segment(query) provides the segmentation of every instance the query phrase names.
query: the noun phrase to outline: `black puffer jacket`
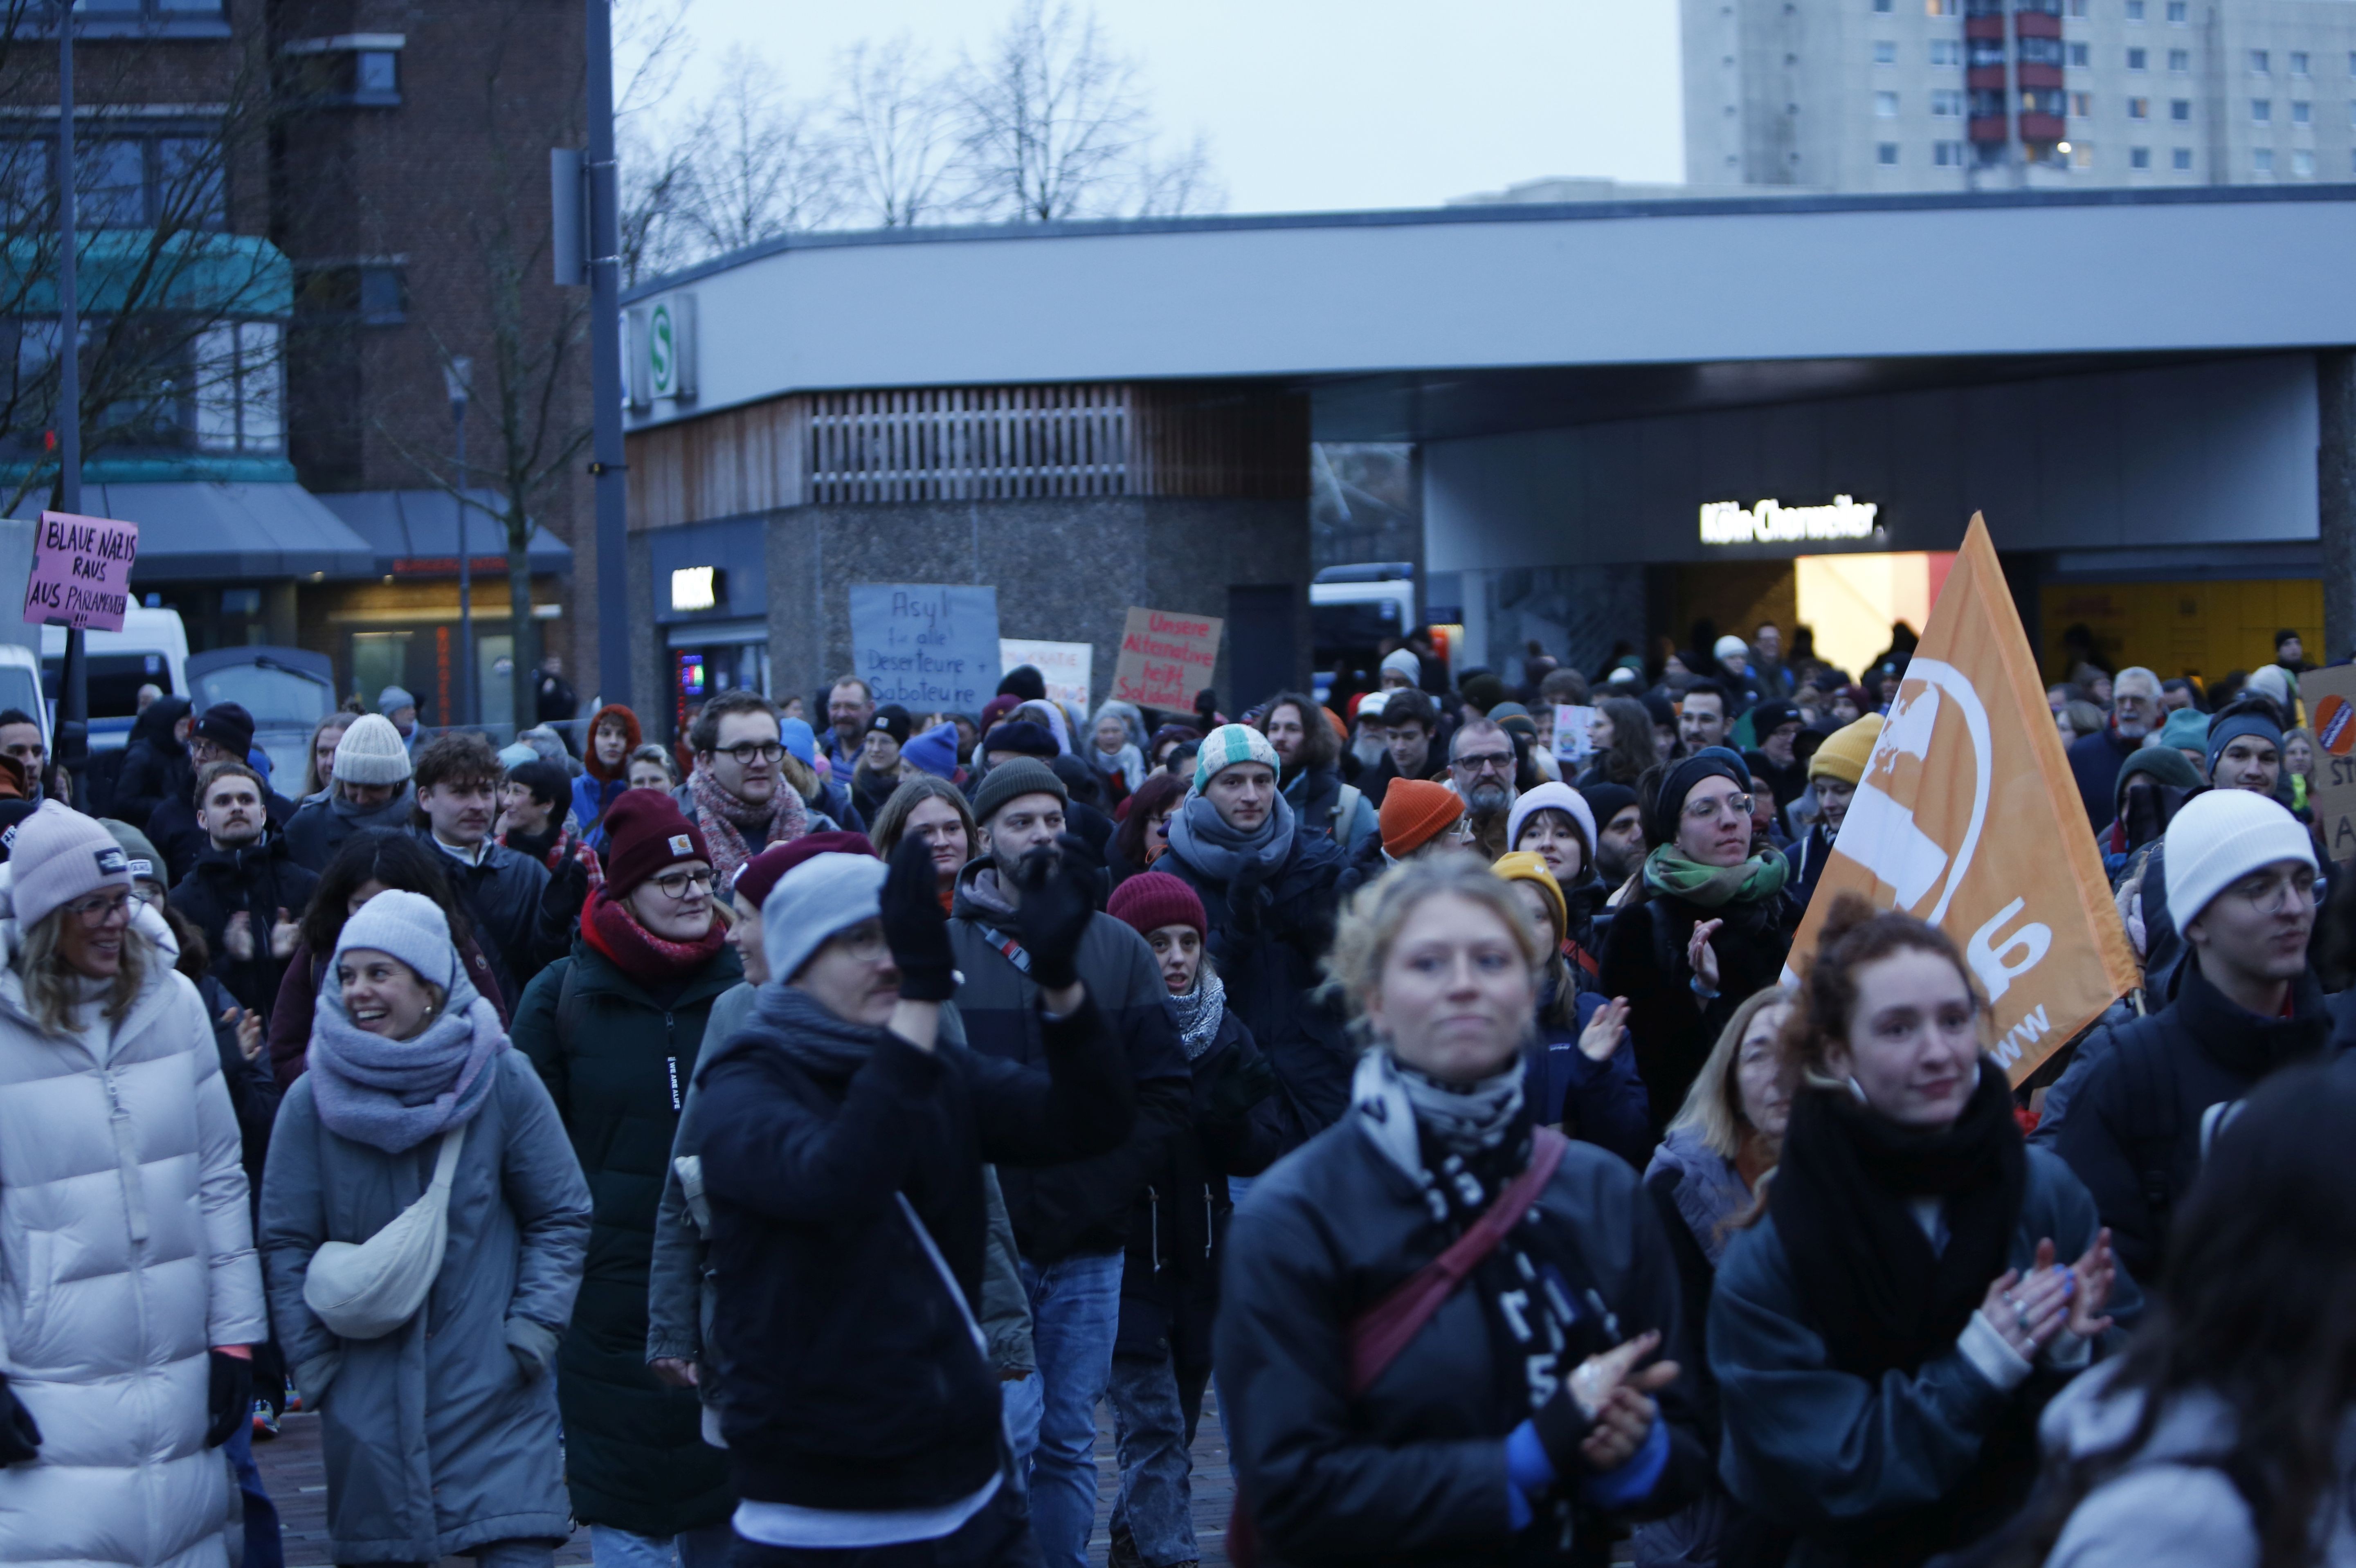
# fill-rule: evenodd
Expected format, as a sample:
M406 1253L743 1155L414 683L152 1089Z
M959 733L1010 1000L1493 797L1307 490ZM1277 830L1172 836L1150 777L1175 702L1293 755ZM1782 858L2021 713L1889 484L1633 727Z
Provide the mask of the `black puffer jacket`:
M158 803L148 816L145 834L165 860L174 888L191 873L209 843L209 836L199 823L194 799L194 774L188 774L185 788ZM274 837L282 836L293 814L293 804L264 786L262 796L268 832Z
M1321 963L1330 947L1339 906L1357 880L1341 848L1326 835L1297 831L1284 862L1246 898L1232 898L1230 886L1204 873L1173 847L1153 868L1181 877L1201 898L1209 927L1205 948L1227 987L1227 1000L1277 1072L1292 1126L1290 1147L1337 1120L1348 1100L1350 1079L1357 1056L1338 1008L1315 995L1323 980Z
M1684 1103L1689 1086L1738 1006L1756 991L1778 983L1802 910L1783 893L1749 903L1706 909L1678 898L1657 894L1619 912L1609 926L1600 964L1599 987L1606 996L1629 999L1629 1024L1657 1139ZM1721 972L1717 997L1705 1000L1692 987L1694 974L1686 952L1696 923L1713 918L1725 922L1711 942Z
M823 1509L876 1510L942 1506L977 1491L1000 1466L1002 1437L1000 1381L975 1343L965 1313L980 1316L987 1222L981 1166L1047 1165L1100 1155L1128 1136L1134 1110L1130 1074L1119 1042L1093 1000L1066 1019L1034 1015L1046 1072L944 1043L927 1053L878 1029L864 1064L844 1077L806 1067L787 1053L781 1029L759 1012L708 1061L698 1078L701 1172L712 1215L711 1264L718 1287L712 1340L722 1378L722 1425L741 1496ZM903 1195L965 1298L961 1314L898 1201Z
M1149 946L1130 927L1099 912L1083 933L1076 961L1081 982L1129 1059L1136 1104L1132 1130L1119 1147L1090 1159L1048 1170L1001 1170L1001 1183L1020 1254L1043 1266L1076 1253L1119 1252L1126 1243L1130 1209L1187 1124L1191 1077L1164 999L1167 993ZM956 885L949 933L961 979L955 1000L972 1050L1009 1063L1033 1068L1045 1064L1047 1041L1037 987L1028 975L1028 959L1008 954L1015 932L1012 914L992 912L996 872L988 859L967 866Z
M272 956L269 936L281 911L299 922L318 880L316 874L294 861L282 833L268 830L252 845L224 849L208 843L192 871L167 895L171 908L203 931L211 957L210 971L240 1004L261 1014L267 1022L275 1007L287 961ZM232 915L246 912L252 939L252 958L241 961L230 956L225 934Z
M1253 1104L1237 1104L1262 1057L1235 1013L1226 1010L1209 1048L1192 1062L1191 1125L1171 1142L1169 1157L1140 1197L1130 1217L1116 1349L1121 1355L1173 1358L1179 1368L1208 1369L1226 1232L1232 1209L1227 1177L1258 1175L1283 1151L1287 1127L1274 1093Z
M2037 1136L2065 1161L2092 1195L2103 1223L2111 1228L2120 1262L2140 1281L2159 1279L2172 1208L2190 1186L2222 1115L2276 1070L2346 1050L2352 1040L2345 1018L2356 1012L2356 993L2328 999L2310 973L2296 983L2289 1018L2261 1018L2233 1003L2188 960L2175 1000L2161 1011L2094 1030L2081 1045L2062 1086L2049 1095Z
M1421 1566L1562 1561L1511 1531L1505 1438L1528 1413L1526 1385L1498 1371L1511 1343L1472 1285L1457 1289L1364 1396L1347 1393L1348 1325L1443 1251L1458 1232L1434 1218L1422 1192L1352 1117L1329 1129L1258 1179L1231 1227L1215 1345L1220 1390L1228 1414L1239 1493L1252 1510L1266 1563ZM1656 1214L1627 1162L1597 1148L1571 1144L1537 1206L1550 1243L1577 1256L1623 1339L1658 1328L1665 1355L1694 1366L1678 1317L1678 1279ZM1698 1494L1711 1463L1697 1436L1686 1392L1690 1372L1660 1393L1671 1456L1643 1511L1663 1514ZM1608 1562L1607 1531L1587 1528L1569 1562Z

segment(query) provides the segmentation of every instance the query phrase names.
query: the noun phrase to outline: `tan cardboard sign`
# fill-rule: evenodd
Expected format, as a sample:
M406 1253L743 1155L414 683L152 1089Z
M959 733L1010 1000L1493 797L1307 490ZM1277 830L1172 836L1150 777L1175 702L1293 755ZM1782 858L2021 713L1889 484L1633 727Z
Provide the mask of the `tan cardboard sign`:
M1131 607L1128 612L1111 695L1117 699L1159 709L1191 709L1197 692L1210 685L1224 625L1223 618Z

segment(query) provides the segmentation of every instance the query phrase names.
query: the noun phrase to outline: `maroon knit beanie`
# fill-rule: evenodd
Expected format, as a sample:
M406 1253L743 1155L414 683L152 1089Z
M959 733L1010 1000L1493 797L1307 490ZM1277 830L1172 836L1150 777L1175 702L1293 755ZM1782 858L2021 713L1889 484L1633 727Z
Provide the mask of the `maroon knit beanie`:
M1200 935L1206 935L1206 919L1203 904L1194 891L1182 879L1167 873L1148 871L1128 878L1113 891L1106 912L1130 925L1141 935L1170 925L1189 925Z
M711 864L711 853L700 830L684 816L668 792L644 788L627 790L617 795L604 816L607 842L603 857L606 896L616 901L626 897L640 885L675 865L697 859Z
M742 897L756 910L761 908L777 881L792 869L815 856L827 853L844 853L876 856L872 843L865 834L847 831L830 831L809 834L788 842L771 845L741 864L730 892Z

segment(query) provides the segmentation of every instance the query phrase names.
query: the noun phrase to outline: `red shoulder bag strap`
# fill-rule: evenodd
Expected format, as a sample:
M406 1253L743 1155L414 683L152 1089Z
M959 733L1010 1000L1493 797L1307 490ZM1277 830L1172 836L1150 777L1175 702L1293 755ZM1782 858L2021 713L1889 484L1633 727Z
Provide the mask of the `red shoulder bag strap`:
M1348 1330L1351 1395L1361 1395L1404 1349L1462 1283L1532 1208L1561 1161L1570 1141L1558 1132L1542 1125L1534 1128L1531 1159L1525 1171L1503 1190L1486 1211L1439 1256L1351 1322ZM1257 1528L1238 1488L1231 1514L1226 1549L1234 1568L1256 1568L1259 1555Z

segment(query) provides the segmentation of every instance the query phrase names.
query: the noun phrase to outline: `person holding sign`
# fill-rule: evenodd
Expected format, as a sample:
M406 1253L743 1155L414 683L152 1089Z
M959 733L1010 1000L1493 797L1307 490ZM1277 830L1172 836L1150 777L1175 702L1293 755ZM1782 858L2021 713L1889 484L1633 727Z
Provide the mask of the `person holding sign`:
M1797 1087L1762 1220L1737 1235L1719 1267L1709 1306L1708 1344L1724 1424L1721 1472L1737 1504L1800 1538L1792 1563L1906 1568L1982 1538L2019 1509L2036 1475L2035 1424L2047 1401L2114 1339L2113 1317L2131 1321L2142 1305L2135 1282L2115 1263L2092 1199L2068 1167L2045 1150L2025 1148L2005 1074L1983 1051L1986 1005L1957 946L1936 928L1844 892L1822 924L1816 955L1782 1040Z
M1771 848L1752 853L1752 781L1739 753L1711 745L1668 767L1653 807L1651 832L1655 844L1635 883L1635 902L1622 910L1606 931L1598 979L1604 995L1626 998L1640 1072L1649 1093L1656 1136L1662 1133L1741 999L1778 982L1801 912L1784 891L1790 868L1783 853Z
M2181 934L2190 952L2174 999L2162 1010L2095 1030L2082 1045L2062 1082L2049 1095L2039 1134L2084 1182L2116 1238L2120 1259L2140 1278L2158 1277L2174 1206L2192 1183L2220 1113L2245 1099L2260 1082L2285 1067L2345 1050L2352 1036L2334 1017L2356 1020L2356 1004L2328 1001L2308 963L2318 868L2306 828L2276 802L2244 790L2212 790L2186 803L2165 833L2169 907L2186 915Z

